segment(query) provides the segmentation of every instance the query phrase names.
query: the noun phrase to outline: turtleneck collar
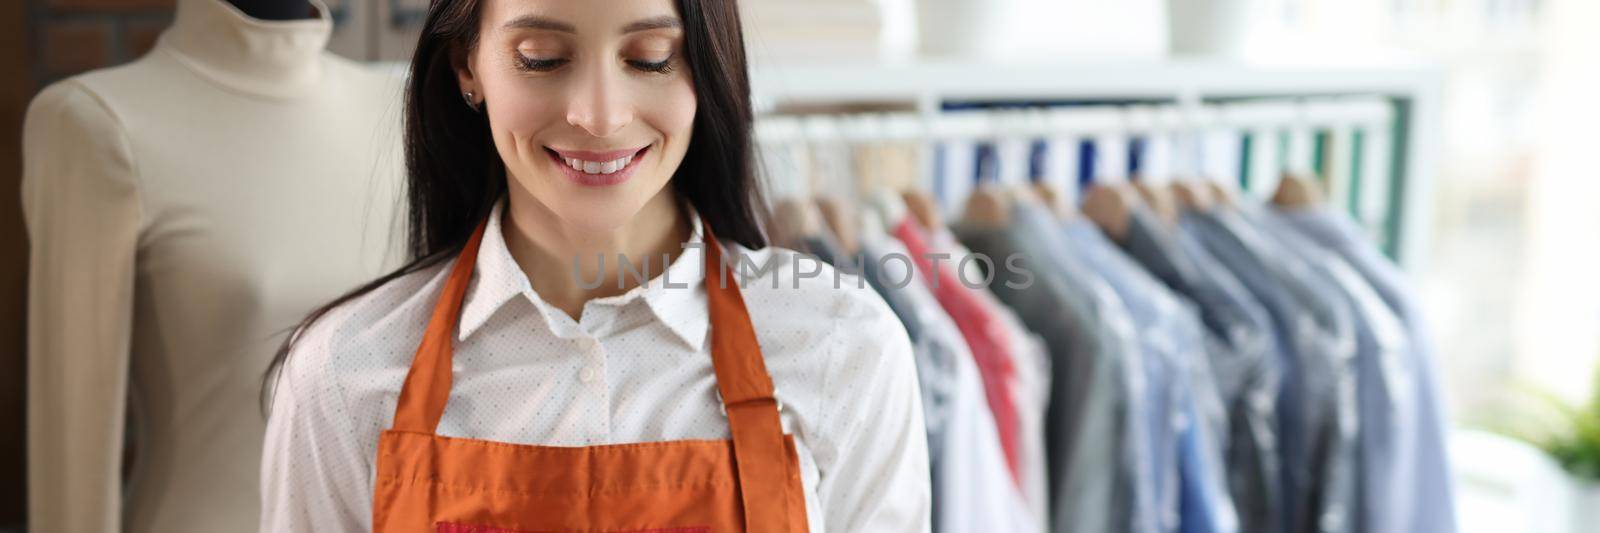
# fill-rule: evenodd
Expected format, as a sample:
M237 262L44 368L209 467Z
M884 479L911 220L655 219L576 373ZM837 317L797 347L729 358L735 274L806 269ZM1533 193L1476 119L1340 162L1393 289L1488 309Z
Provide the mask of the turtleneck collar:
M323 65L322 54L330 36L332 26L328 9L322 0L308 0L317 12L317 18L285 21L267 21L249 17L224 0L178 0L174 24L160 36L160 45L201 76L233 90L268 97L289 98L307 93L317 86L322 74Z

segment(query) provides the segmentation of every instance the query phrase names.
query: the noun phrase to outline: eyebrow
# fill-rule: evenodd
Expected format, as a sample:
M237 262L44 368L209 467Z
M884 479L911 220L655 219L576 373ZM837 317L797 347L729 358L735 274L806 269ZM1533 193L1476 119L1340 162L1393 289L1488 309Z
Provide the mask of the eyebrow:
M629 33L657 29L674 28L681 28L682 24L678 17L670 15L662 15L633 22L622 28L622 33Z
M507 29L538 29L569 33L576 33L576 29L572 24L536 15L523 15L508 22L503 27ZM681 28L682 24L678 17L669 15L662 15L633 22L623 27L620 33L630 33L655 29L672 28Z

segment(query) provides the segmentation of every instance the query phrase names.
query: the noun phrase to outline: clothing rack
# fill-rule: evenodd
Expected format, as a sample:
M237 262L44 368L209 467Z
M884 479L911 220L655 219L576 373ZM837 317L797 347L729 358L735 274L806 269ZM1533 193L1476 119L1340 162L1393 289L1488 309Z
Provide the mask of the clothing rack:
M1423 258L1437 133L1440 71L1430 66L1400 64L1368 68L1294 68L1252 67L1181 60L1149 64L984 65L955 62L918 62L896 65L770 65L753 68L752 83L758 117L757 142L763 146L770 183L778 192L794 188L798 163L777 147L908 142L922 145L923 186L948 209L956 207L977 179L937 179L958 174L931 169L974 168L982 156L999 161L994 180L1008 184L1035 178L1060 185L1140 179L1153 182L1201 178L1225 181L1259 197L1270 195L1283 171L1325 178L1329 200L1349 211L1402 267L1418 269ZM1026 164L1042 143L1042 161ZM1059 187L1070 196L1078 187Z

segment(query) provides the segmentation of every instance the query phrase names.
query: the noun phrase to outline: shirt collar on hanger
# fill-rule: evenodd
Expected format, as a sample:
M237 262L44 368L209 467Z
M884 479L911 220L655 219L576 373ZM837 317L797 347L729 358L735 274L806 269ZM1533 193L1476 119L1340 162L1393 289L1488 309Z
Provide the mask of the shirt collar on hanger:
M686 210L692 226L688 247L661 273L659 257L652 264L652 276L649 281L622 294L593 300L586 305L625 306L641 299L654 316L690 349L699 350L703 345L710 325L705 288L703 230L699 217L691 208ZM519 295L525 294L536 307L548 331L558 331L554 315L561 312L541 300L510 253L504 239L501 214L507 203L503 197L493 208L481 242L473 279L466 295L457 334L458 340L464 340L486 323L495 312ZM614 283L616 279L613 275L604 281Z

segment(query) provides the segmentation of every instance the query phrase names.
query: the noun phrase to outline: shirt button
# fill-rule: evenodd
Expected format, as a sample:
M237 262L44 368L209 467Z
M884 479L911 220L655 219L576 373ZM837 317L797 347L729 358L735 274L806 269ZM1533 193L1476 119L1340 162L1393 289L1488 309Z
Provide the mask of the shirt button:
M583 368L580 372L580 378L582 382L587 383L593 382L597 379L599 372L594 366L589 366Z

